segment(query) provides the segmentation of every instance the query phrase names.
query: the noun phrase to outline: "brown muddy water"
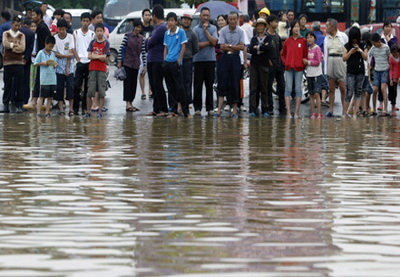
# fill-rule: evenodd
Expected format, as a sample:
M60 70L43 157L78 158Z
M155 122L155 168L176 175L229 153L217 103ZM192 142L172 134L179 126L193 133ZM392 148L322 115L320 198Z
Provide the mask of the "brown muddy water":
M274 276L399 276L400 258L400 120L387 118L302 120L275 118L260 119L198 118L192 120L120 116L110 116L102 119L66 118L38 118L32 115L10 115L0 116L0 276L206 276L249 277Z

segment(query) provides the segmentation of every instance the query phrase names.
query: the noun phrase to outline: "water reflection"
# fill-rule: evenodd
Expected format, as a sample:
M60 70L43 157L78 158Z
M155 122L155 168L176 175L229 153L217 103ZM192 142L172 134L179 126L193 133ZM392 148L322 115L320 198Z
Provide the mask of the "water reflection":
M4 115L0 120L3 127L0 131L0 276L164 276L372 276L393 276L398 268L399 238L400 127L398 121L389 118L352 120L290 120L275 118L250 120L245 118L239 120L202 118L187 120L183 118L112 117L102 120L78 118L37 118L29 115L13 116Z

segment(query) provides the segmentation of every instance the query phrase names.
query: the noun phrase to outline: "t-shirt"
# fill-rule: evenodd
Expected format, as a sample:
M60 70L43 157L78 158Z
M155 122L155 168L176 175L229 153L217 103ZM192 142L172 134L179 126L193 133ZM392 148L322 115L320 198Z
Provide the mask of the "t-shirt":
M40 85L55 85L57 84L56 79L56 75L55 68L52 66L40 66ZM45 61L51 60L56 61L56 59L55 55L53 51L49 54L47 54L43 49L41 50L40 50L36 57L35 61L35 65L42 62L47 62Z
M150 37L151 34L153 30L153 26L152 25L148 25L147 27L143 25L143 22L142 24L142 28L140 33L146 40L149 36Z
M364 60L362 57L361 53L357 52L353 54L352 54L348 60L347 61L347 73L357 75L366 73L365 72ZM351 43L346 43L344 47L345 47L348 52L354 47ZM362 44L358 47L363 51L365 50L365 44L361 43Z
M187 39L186 34L184 30L178 27L177 27L174 33L173 33L169 30L166 31L164 37L164 44L168 49L168 51L165 60L168 62L176 62L179 58L182 47L182 44L187 43Z
M238 45L241 43L245 44L244 31L239 27L238 26L233 30L230 29L229 25L224 27L220 30L220 34L218 44L225 44Z
M75 48L78 55L80 59L81 63L86 64L90 62L88 58L88 52L87 50L91 41L94 39L94 32L90 30L89 30L85 33L82 32L82 29L79 29L75 31L74 32L76 43Z
M385 44L382 44L382 46L378 48L374 46L370 49L369 56L374 58L375 66L374 70L377 71L385 71L389 70L389 61L390 51L389 47Z
M308 56L307 61L308 59L309 63L306 68L307 68L307 71L306 76L309 77L317 77L321 75L322 75L322 64L323 56L321 48L317 45L316 44L313 48L309 47L308 50Z
M87 50L87 51L93 53L91 54L104 55L109 55L110 53L110 46L108 41L107 40L101 41L103 42L98 42L97 39L93 39L95 40L92 40ZM90 71L101 71L106 72L107 70L107 64L105 61L101 61L97 59L90 61L89 68Z
M75 44L74 40L73 35L69 34L67 34L65 38L61 39L58 33L55 37L56 43L53 49L55 51L63 55L69 54L70 50L71 50L75 48ZM66 58L57 58L57 62L59 65L56 69L56 73L61 74L65 74L67 62L69 60ZM73 63L71 58L71 60L69 70L69 74L73 73Z
M198 53L194 55L193 60L193 62L203 62L216 61L215 48L214 46L210 45L209 45L205 47L201 49L200 48ZM197 36L198 37L198 41L199 43L208 41L208 38L204 31L201 21L198 25L193 28L193 30ZM208 31L211 35L212 36L217 39L218 37L217 29L214 25L210 24L208 24L208 28L207 29Z

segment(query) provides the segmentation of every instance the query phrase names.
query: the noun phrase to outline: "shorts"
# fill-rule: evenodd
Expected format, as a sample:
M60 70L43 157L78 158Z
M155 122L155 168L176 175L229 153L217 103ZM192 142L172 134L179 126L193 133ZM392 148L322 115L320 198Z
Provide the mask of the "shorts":
M389 72L388 70L384 71L376 71L375 69L374 74L373 86L378 86L378 87L383 83L389 83Z
M346 80L346 65L342 58L343 57L334 57L330 56L328 60L327 69L327 74L328 80L333 80L336 82L345 82Z
M39 96L45 98L54 97L55 95L56 89L56 85L40 85L40 89Z
M73 74L71 74L67 77L66 75L57 73L57 83L56 96L55 100L59 101L63 101L64 99L64 88L66 88L66 95L65 100L70 100L74 98L73 91L73 83L74 79Z
M364 76L364 79L362 87L362 92L365 92L369 94L373 94L373 90L372 87L369 82L369 78L368 76Z
M95 93L98 92L100 98L104 98L106 96L107 84L107 73L102 71L96 71L92 70L94 71L89 71L88 84L88 90L87 97L95 97Z
M308 91L310 95L312 95L316 93L321 93L322 89L322 84L323 86L324 79L322 75L314 77L307 77L307 81Z

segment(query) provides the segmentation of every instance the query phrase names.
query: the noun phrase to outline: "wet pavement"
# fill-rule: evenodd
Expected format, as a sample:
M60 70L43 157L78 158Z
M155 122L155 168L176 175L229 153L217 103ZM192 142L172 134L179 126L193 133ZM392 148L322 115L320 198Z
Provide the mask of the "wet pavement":
M400 123L399 118L361 118L357 120L327 119L322 120L273 118L255 119L244 116L240 119L201 117L190 120L181 117L172 119L137 116L148 112L150 100L135 100L142 110L135 114L125 114L120 84L116 84L108 94L107 104L109 111L104 118L60 117L44 118L29 114L0 114L0 276L236 276L398 276L400 254ZM309 104L301 106L304 113L309 111Z

